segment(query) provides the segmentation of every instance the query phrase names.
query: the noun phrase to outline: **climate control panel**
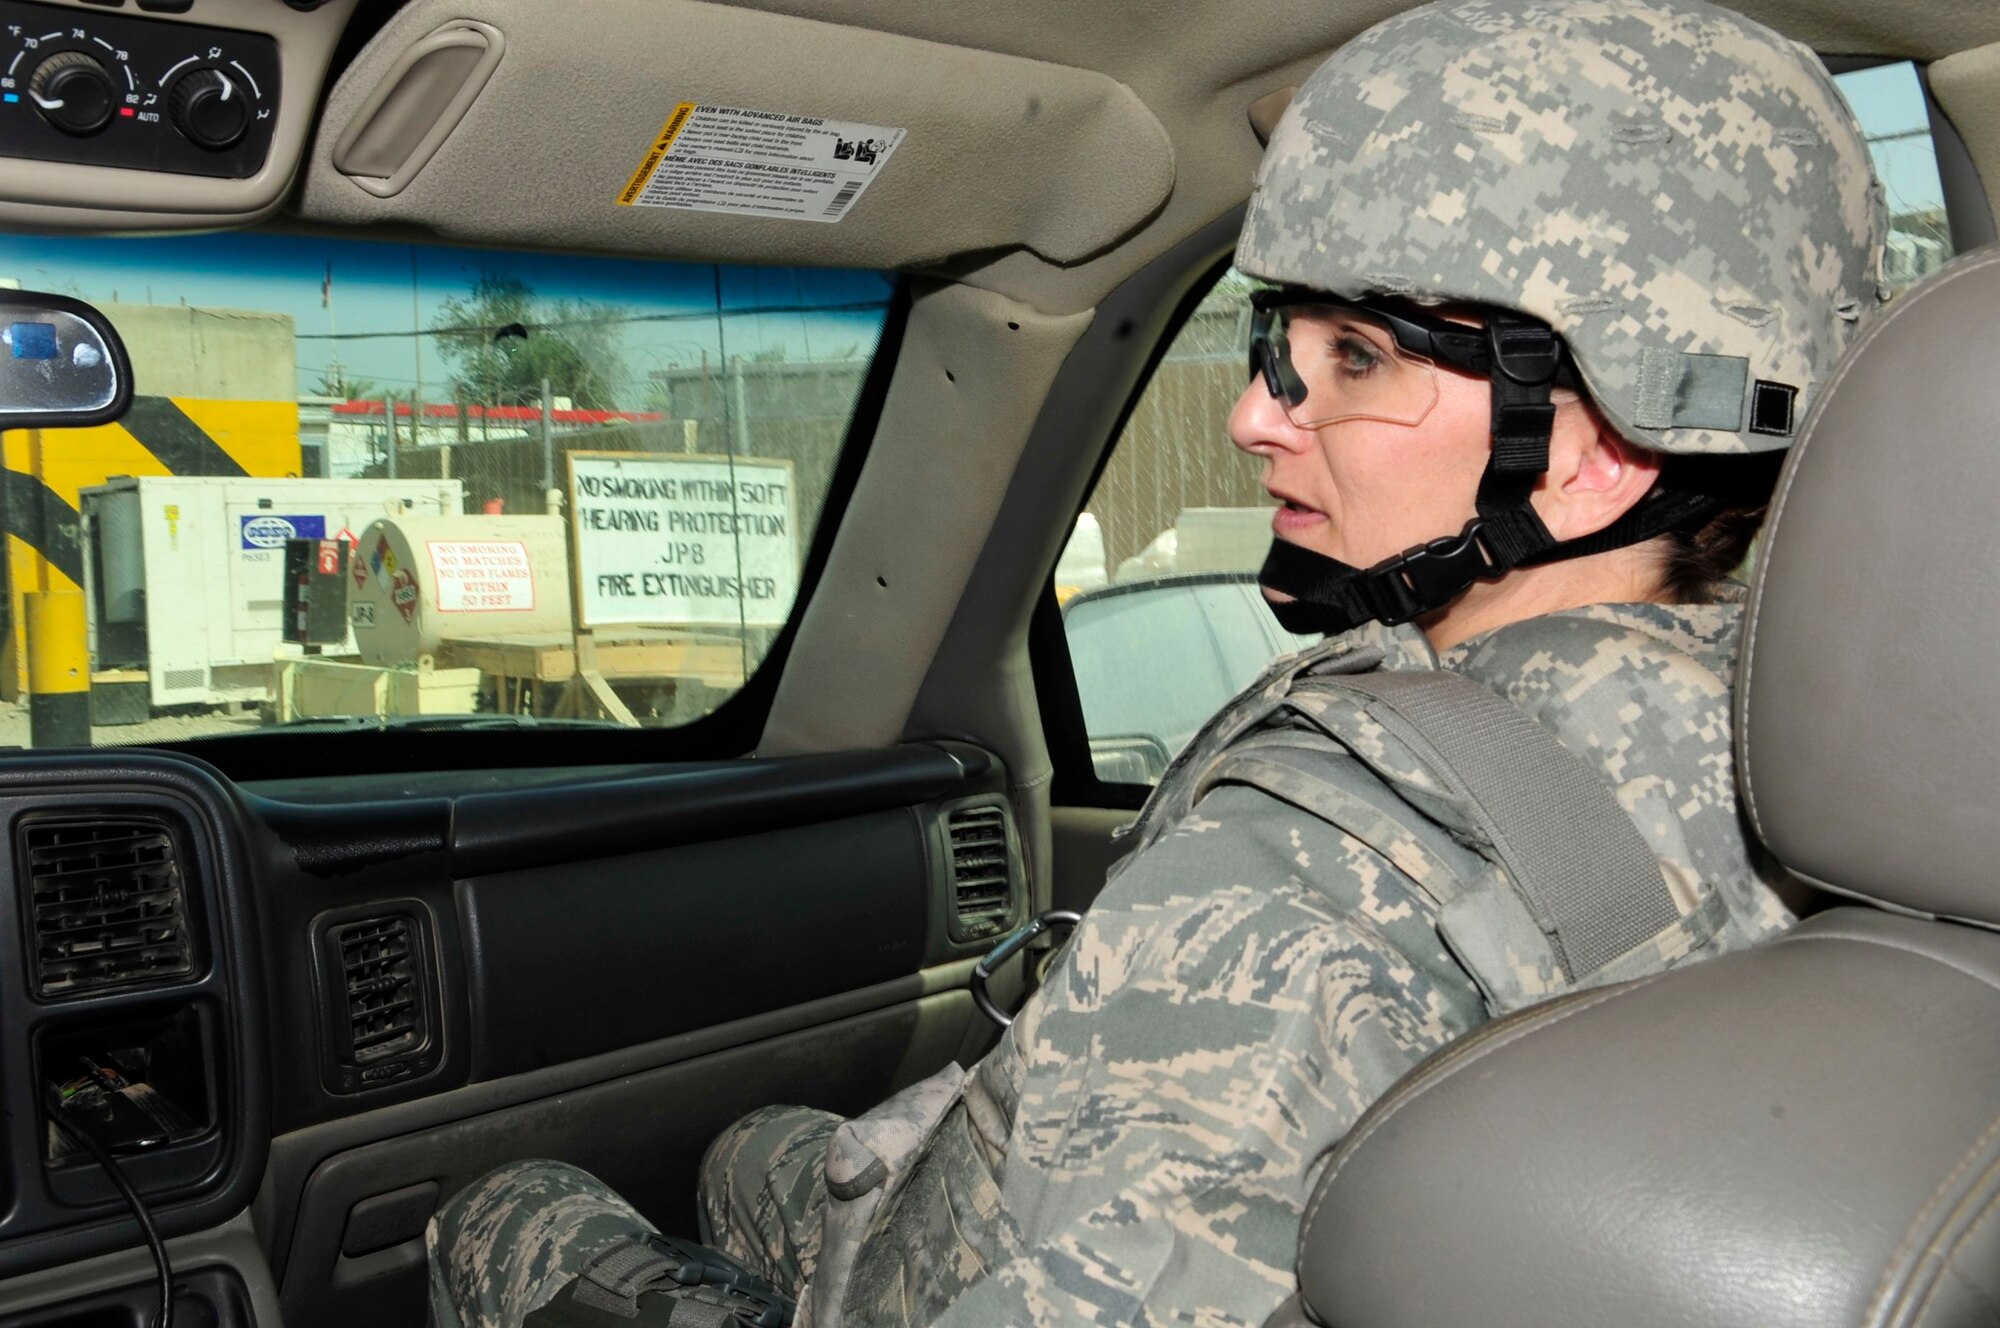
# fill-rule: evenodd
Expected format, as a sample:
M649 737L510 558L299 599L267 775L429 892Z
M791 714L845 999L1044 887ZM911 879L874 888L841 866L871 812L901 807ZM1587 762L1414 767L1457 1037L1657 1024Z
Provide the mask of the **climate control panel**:
M280 71L277 43L267 35L9 0L0 0L0 156L238 179L255 175L268 157L278 106Z

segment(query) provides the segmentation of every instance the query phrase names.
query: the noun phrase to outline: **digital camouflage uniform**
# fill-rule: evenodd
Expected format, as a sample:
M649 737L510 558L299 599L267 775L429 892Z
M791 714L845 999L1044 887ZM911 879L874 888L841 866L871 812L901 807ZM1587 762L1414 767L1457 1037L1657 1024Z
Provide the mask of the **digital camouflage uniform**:
M1370 627L1281 661L1204 730L1176 762L1134 832L1142 840L1098 898L1040 991L998 1046L968 1074L951 1068L852 1123L802 1108L765 1108L723 1134L704 1163L702 1209L715 1243L786 1289L808 1287L802 1320L817 1325L1258 1324L1292 1289L1297 1224L1318 1163L1373 1100L1427 1054L1488 1018L1564 989L1545 943L1494 946L1485 901L1509 886L1440 780L1352 695L1314 690L1314 675L1366 667L1433 668L1440 663L1415 629ZM1738 606L1602 606L1513 624L1448 652L1441 662L1511 698L1604 776L1662 863L1681 922L1585 981L1619 980L1751 943L1787 926L1791 918L1762 880L1735 802L1728 707ZM595 1256L647 1225L592 1178L556 1163L523 1163L494 1174L457 1198L432 1228L435 1317L446 1328L509 1328L562 1291ZM850 1206L873 1199L837 1306L817 1295L822 1230L855 1230ZM1332 800L1342 809L1338 826L1302 808ZM1254 783L1238 782L1244 752L1255 753ZM855 1186L879 1157L882 1184Z

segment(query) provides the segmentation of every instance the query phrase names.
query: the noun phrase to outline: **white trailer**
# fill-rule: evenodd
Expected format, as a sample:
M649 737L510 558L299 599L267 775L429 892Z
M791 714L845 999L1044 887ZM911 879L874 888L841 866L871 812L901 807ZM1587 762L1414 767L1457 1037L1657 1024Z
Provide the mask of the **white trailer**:
M144 670L153 707L262 701L269 698L273 660L301 653L280 639L284 542L293 537L358 539L359 534L384 516L456 515L463 512L463 484L456 480L340 480L225 477L122 477L82 491L91 640L96 670Z

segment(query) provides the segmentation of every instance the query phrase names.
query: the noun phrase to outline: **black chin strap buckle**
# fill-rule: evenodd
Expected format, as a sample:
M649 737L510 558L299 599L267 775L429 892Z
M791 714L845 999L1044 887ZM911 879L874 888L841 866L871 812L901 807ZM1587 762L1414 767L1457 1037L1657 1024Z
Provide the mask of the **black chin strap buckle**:
M1401 624L1450 603L1479 580L1496 577L1504 571L1483 541L1486 521L1474 518L1458 535L1431 541L1370 570L1369 579L1377 582L1370 597L1381 621L1388 625Z
M1555 412L1549 394L1562 360L1562 343L1545 323L1496 309L1486 323L1492 403L1491 422L1492 451L1483 496L1491 506L1511 506L1524 502L1527 488L1546 468Z
M1561 362L1562 344L1546 324L1504 311L1494 311L1486 325L1488 348L1494 372L1522 386L1547 386L1553 383Z

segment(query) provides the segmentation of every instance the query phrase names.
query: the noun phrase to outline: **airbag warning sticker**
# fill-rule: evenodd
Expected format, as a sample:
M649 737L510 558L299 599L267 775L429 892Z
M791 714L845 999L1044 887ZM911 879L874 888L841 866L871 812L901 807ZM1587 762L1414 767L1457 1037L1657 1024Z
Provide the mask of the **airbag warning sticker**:
M856 123L684 102L677 105L640 165L616 200L620 206L649 206L836 223L848 213L903 139L905 131Z

